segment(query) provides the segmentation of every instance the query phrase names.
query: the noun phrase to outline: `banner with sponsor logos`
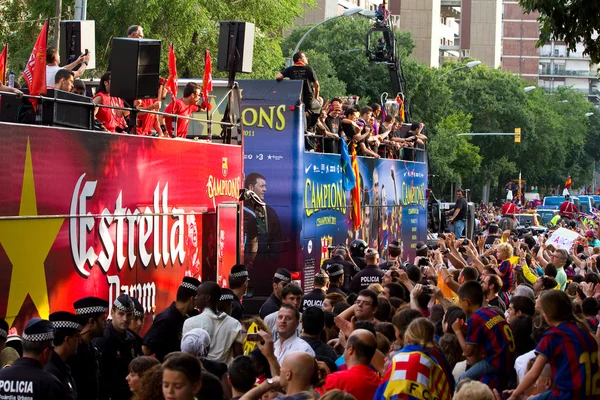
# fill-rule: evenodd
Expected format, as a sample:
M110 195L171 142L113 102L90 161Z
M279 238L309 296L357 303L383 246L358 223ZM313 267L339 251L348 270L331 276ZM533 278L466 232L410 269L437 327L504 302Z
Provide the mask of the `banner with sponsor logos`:
M426 241L426 210L427 164L388 159L358 158L360 178L362 223L360 228L354 232L350 218L351 204L349 192L343 191L341 161L340 155L326 154L306 153L304 157L304 220L305 260L312 260L317 267L325 258L329 258L331 250L338 245L349 245L353 239L364 239L370 247L378 249L383 258L388 244L393 240L402 240L404 258L409 257L413 260L417 241Z
M146 312L146 327L150 324L152 316L170 305L184 274L206 279L216 279L217 253L216 208L219 203L236 201L241 184L242 147L188 141L8 124L1 123L0 186L4 189L0 201L0 277L0 315L21 331L25 321L36 316L47 318L50 312L61 310L72 311L72 303L79 298L93 295L113 301L118 294L125 292L139 299Z

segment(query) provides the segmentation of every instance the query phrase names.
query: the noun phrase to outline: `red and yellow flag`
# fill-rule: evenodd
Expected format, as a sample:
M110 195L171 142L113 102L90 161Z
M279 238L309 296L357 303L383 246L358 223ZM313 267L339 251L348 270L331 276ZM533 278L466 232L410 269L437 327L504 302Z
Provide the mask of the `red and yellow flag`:
M566 181L565 184L565 189L570 189L572 185L572 180L570 176L569 176Z
M356 178L356 183L355 187L351 190L352 206L352 213L353 227L356 231L361 225L361 199L360 178L359 169L356 151L356 145L352 145L351 163L352 169Z
M3 49L2 53L0 53L0 83L2 84L6 84L7 62L8 49L8 45L5 45Z
M23 73L23 77L27 83L30 95L35 96L47 93L46 76L46 57L47 43L48 21L47 19L37 39L25 69ZM34 109L37 109L37 99L30 99Z

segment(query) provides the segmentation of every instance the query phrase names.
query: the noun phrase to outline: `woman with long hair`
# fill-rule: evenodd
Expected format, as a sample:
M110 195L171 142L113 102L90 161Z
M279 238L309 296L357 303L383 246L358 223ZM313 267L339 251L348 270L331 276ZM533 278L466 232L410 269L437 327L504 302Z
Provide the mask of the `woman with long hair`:
M142 387L142 380L146 373L153 367L160 364L159 361L151 357L144 356L133 359L129 364L129 373L126 378L134 399L138 399L137 395Z
M598 363L598 345L595 338L590 331L587 323L574 315L572 303L567 294L559 290L551 290L542 294L540 303L542 315L551 328L542 337L535 350L537 356L533 366L523 379L519 385L511 394L510 399L516 399L535 383L541 374L545 365L549 362L555 384L555 388L534 397L536 399L548 399L552 398L567 399L585 399L600 398L600 385L597 378L600 373L600 367Z
M376 394L374 399L389 399L395 397L403 397L407 395L423 399L427 395L443 400L450 400L452 392L451 384L444 370L436 358L431 355L431 350L435 348L435 325L427 319L420 317L410 323L404 334L404 347L393 356L391 365L388 369ZM423 380L417 376L423 375L428 383L423 384Z
M94 114L96 120L100 122L107 131L112 132L124 132L127 127L125 118L130 113L123 110L103 107L95 107ZM111 72L109 71L102 75L96 94L93 99L93 103L97 105L102 105L116 107L124 107L124 103L122 99L111 96L110 92L111 78Z

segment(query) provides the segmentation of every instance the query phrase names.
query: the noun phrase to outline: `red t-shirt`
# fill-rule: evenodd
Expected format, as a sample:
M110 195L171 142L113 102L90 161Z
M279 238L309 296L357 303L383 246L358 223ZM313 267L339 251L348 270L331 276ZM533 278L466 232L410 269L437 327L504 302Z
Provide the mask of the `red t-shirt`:
M157 118L157 114L152 114L140 112L138 116L138 120L137 133L139 135L149 135L152 133L152 129ZM142 99L140 105L140 106L145 107L151 106L158 100L154 99Z
M107 108L103 107L98 107L98 111L96 115L96 119L103 124L106 129L111 132L115 132L117 126L124 128L126 127L126 123L124 118L116 116L116 109ZM117 97L113 97L106 93L98 92L95 97L101 97L101 104L106 105L117 107L124 107L123 100Z
M171 102L165 110L165 113L179 115L189 117L193 113L197 111L199 107L195 104L188 106L184 105L183 99L179 99L175 102ZM186 137L189 120L185 119L178 119L177 124L177 137ZM165 123L168 133L172 136L174 122L174 118L167 116L165 118Z
M368 365L355 365L352 368L327 375L325 383L321 389L323 394L331 390L338 389L351 394L357 399L373 399L378 388L381 383L381 379Z

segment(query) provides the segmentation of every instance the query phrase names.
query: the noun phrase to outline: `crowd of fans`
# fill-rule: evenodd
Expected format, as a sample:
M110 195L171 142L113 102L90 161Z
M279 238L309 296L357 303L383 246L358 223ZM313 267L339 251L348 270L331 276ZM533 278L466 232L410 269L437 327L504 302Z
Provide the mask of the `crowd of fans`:
M417 243L415 259L403 257L400 243L392 240L382 261L377 251L366 247L366 242L355 240L349 248L339 245L315 276L313 287L304 291L293 282L289 270L280 267L273 276L273 291L256 316L246 312L242 301L250 278L247 266L235 265L229 278L229 288L185 277L171 306L158 314L142 339L139 335L143 310L136 299L121 294L110 307L110 320L106 323L107 302L96 298L83 298L74 304L75 313L55 311L48 320L31 319L20 338L11 340L1 356L10 351L12 367L0 371L0 394L10 393L10 380L19 379L34 364L47 381L46 390L54 389L56 398L105 399L355 399L436 398L440 399L549 398L590 399L600 397L596 376L600 373L598 362L600 274L597 267L600 250L588 236L600 237L600 224L588 232L579 224L572 229L580 234L570 250L546 243L546 237L501 230L495 217L474 242L447 233L433 246ZM2 321L0 337L5 337L9 326Z

